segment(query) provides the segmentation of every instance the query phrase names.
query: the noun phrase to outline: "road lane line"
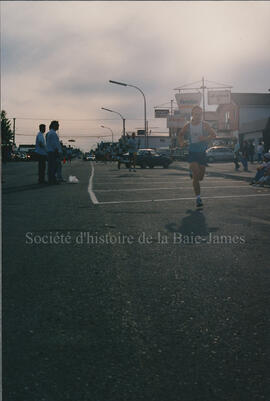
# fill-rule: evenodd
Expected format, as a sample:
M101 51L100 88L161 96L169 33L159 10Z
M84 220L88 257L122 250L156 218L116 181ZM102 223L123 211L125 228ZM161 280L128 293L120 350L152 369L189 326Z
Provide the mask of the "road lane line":
M99 201L97 199L93 190L93 186L94 170L94 166L92 162L91 163L91 174L88 187L88 192L90 196L90 198L93 204L99 204Z
M98 201L99 205L114 204L136 203L144 203L159 202L176 201L195 200L195 196L192 197L164 199L153 199L145 200L115 201L99 202ZM235 195L215 196L204 196L203 199L221 199L240 198L255 197L259 197L270 196L270 193L266 194L260 194L240 195Z
M193 188L191 187L164 187L160 188L147 188L125 189L97 189L94 191L99 192L123 192L142 191L146 191L165 190L171 190L178 189L189 190L193 190ZM208 189L227 188L233 188L237 189L240 187L238 186L204 186L206 187L201 187L201 189ZM247 186L244 182L243 188L246 189L250 189L250 186Z

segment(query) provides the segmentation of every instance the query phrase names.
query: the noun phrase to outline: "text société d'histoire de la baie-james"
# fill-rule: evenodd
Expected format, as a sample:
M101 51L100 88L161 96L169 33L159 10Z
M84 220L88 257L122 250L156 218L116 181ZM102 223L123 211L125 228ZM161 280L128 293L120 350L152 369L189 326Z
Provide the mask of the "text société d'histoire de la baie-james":
M97 232L93 233L86 231L82 231L76 234L68 232L67 233L57 232L39 233L27 232L25 235L25 243L28 245L87 245L91 246L98 245L133 245L131 244L150 245L156 243L162 245L170 244L177 245L184 245L193 244L197 245L202 244L245 244L246 240L244 235L218 235L211 232L204 235L198 235L192 232L187 234L179 232L173 232L169 234L160 232L154 234L149 234L144 231L136 234L137 235L124 234L120 232L115 233L111 232L101 234Z

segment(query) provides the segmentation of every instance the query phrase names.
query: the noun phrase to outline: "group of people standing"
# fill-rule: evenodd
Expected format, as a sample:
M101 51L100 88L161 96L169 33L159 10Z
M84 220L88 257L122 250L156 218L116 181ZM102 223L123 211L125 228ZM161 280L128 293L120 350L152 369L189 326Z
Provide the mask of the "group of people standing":
M36 145L35 150L38 162L38 180L39 184L43 184L47 183L50 185L60 184L59 183L64 180L62 176L62 167L63 151L57 132L59 129L59 122L55 120L49 124L49 130L45 137L46 128L46 124L39 124L39 131L36 137ZM45 180L46 162L48 162L48 181Z
M241 162L243 166L244 171L248 171L248 162L254 163L255 149L255 147L252 141L248 142L249 141L244 141L241 146L238 142L236 144L234 148L234 158L235 170L238 171L240 167L239 161L240 162ZM263 160L262 159L264 151L264 147L261 142L260 142L258 146L257 147L257 159L259 163Z

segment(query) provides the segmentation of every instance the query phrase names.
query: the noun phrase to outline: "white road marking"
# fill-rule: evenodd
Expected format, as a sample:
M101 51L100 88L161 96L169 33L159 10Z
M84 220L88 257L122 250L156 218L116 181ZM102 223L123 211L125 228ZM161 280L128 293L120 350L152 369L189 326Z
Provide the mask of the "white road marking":
M116 201L98 202L100 205L113 204L138 203L144 203L159 202L176 201L195 200L195 196L192 197L164 199L154 199L144 200ZM259 197L270 196L270 193L266 194L260 194L240 195L235 195L215 196L207 196L203 197L203 201L205 199L223 199L242 198L240 199L251 197Z
M94 170L94 166L92 162L91 163L91 174L88 187L88 192L90 196L90 198L93 204L99 204L99 201L97 199L93 190L93 186Z
M99 192L123 192L142 191L146 191L165 190L181 189L186 190L193 190L193 188L191 187L162 187L160 188L147 188L125 189L97 189L94 191ZM201 187L201 189L208 189L227 188L233 188L237 189L240 187L236 186L204 186L206 187ZM250 186L245 186L247 185L243 186L244 189L250 189Z
M119 184L129 185L133 185L152 184L178 184L189 182L192 184L192 180L189 179L185 180L179 180L173 181L169 180L159 181L150 180L145 180L144 182L140 181L133 181L129 180L129 182L121 181L123 180L119 181L118 180ZM234 182L234 183L247 185L246 181L226 180L226 183L230 183ZM224 182L224 179L221 179L217 180L204 180L203 182L205 183ZM100 181L100 180L95 184L98 185L107 185L109 181ZM110 181L112 181L111 178Z

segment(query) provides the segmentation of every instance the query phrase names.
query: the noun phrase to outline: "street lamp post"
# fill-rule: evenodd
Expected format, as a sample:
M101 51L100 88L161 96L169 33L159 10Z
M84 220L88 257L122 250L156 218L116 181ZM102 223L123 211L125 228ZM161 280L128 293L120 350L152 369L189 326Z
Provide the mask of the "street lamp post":
M112 137L112 144L113 142L113 132L111 128L109 127L107 127L103 125L101 125L102 128L109 129L111 131Z
M147 127L146 110L146 100L144 92L138 87L133 85L121 82L110 80L109 81L109 82L115 84L119 85L132 87L140 91L140 92L143 96L144 102L144 120L145 138L145 146L148 147L148 131Z
M101 108L101 109L107 111L118 114L122 119L123 123L123 135L125 138L125 119L119 112L113 111L113 110L102 107Z

